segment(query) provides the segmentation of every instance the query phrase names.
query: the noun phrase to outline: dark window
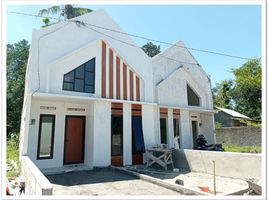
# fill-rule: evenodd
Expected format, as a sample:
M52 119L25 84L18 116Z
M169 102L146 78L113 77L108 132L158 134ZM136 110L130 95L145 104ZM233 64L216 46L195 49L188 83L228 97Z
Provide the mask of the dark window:
M75 80L75 86L74 90L79 92L83 92L84 90L84 80L76 79Z
M118 116L112 115L111 122L111 144L112 146L111 151L111 155L114 156L122 156L123 154L123 116Z
M192 128L193 142L194 147L196 147L196 142L198 134L197 123L197 121L192 121Z
M72 71L68 73L64 76L64 82L73 82L74 80L74 71Z
M74 91L78 92L93 93L95 92L95 58L92 59L73 70L64 75L63 84L63 90Z
M72 83L64 82L63 88L64 86L65 90L74 90L73 86L75 85Z
M40 116L39 131L38 142L38 146L37 159L49 159L53 158L54 138L55 120L55 115L45 115L41 114Z
M166 125L167 121L166 123L166 118L160 118L160 124L161 138L161 144L167 144L167 134Z
M187 93L188 105L193 106L200 106L200 101L199 97L193 89L187 84Z

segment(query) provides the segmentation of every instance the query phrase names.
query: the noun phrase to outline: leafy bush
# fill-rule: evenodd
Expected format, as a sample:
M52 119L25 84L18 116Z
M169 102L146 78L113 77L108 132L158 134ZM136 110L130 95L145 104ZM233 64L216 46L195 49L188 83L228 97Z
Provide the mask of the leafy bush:
M223 144L224 151L229 152L234 152L249 153L261 153L261 146L237 146L233 145Z
M10 169L7 173L7 177L14 178L14 177L18 177L20 173L20 169L19 154L18 143L16 137L12 138L7 141L6 156L7 157L6 161L10 168ZM18 168L14 168L13 163L12 165L12 160L17 163Z

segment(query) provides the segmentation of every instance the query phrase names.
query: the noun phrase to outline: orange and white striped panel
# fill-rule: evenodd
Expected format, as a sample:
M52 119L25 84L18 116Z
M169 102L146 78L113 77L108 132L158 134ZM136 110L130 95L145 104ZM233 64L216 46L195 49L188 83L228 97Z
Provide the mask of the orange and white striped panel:
M141 79L124 61L108 44L102 41L102 65L101 88L101 92L102 98L118 99L125 100L136 101L140 101L141 97Z

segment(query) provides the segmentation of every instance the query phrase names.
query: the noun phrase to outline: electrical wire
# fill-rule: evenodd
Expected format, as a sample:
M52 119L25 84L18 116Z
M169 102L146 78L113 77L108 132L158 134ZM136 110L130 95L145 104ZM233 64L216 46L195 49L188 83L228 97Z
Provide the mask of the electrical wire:
M204 53L214 54L215 55L228 57L240 59L247 60L251 59L249 58L243 57L229 54L220 52L213 51L196 48L183 46L167 42L149 38L147 37L141 36L120 31L113 29L108 28L85 22L83 22L84 24L97 28L110 31L113 32L130 36L145 40L154 42L167 45L174 46L187 49ZM26 13L9 11L9 13L17 14L22 15L38 17L43 18L43 16ZM58 18L50 17L48 17L46 18L58 20ZM69 21L71 21L70 19Z
M40 40L46 36L51 34L65 27L71 23L69 20L67 23L50 32L47 33L39 37L37 43L37 67L38 83L38 88L35 90L34 91L31 95L32 97L40 88L40 68L39 70L40 66L40 49L39 44L40 46Z
M93 28L89 27L85 25L83 26L85 27L100 34L110 38L119 42L123 43L132 47L137 48L142 50L142 48L138 46L124 41L116 38L107 34L104 33ZM200 64L196 63L187 62L183 61L181 61L165 56L161 54L159 54L156 56L162 57L169 60L180 63L181 65L181 63L186 64L196 65L200 66Z

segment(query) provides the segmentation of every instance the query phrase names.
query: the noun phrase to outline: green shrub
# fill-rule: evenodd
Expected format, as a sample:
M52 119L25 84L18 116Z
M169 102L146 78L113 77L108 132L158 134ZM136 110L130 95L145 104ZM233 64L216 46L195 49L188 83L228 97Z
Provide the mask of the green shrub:
M7 173L7 177L12 178L18 177L20 173L20 167L19 156L19 152L17 138L11 138L7 141L6 152L6 161L9 166L10 166L10 170ZM16 170L12 164L11 160L15 161L17 164L18 168Z
M229 152L234 152L249 153L261 153L261 146L238 146L226 144L223 144L224 151Z

